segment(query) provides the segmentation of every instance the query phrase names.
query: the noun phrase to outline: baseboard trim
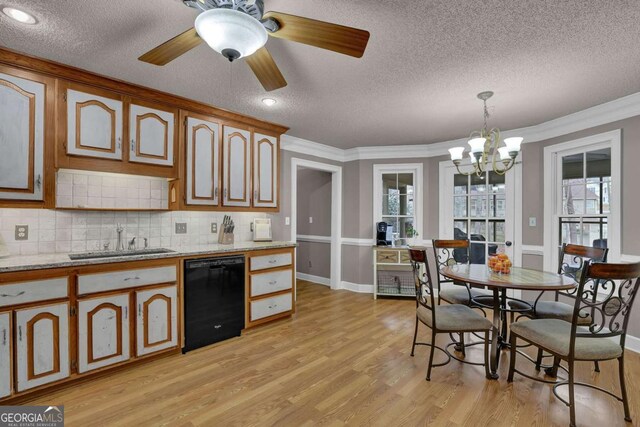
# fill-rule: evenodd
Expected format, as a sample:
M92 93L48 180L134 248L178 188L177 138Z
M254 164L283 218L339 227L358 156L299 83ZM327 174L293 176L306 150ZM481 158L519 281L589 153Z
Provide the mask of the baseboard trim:
M330 286L330 279L324 277L307 274L306 273L296 272L296 278L299 280L303 280L327 286Z
M365 293L372 294L373 292L373 285L371 284L358 284L345 281L341 281L341 289L347 290L352 292L361 293Z
M640 353L640 338L639 338L632 336L628 335L626 336L625 347L626 349L637 353Z

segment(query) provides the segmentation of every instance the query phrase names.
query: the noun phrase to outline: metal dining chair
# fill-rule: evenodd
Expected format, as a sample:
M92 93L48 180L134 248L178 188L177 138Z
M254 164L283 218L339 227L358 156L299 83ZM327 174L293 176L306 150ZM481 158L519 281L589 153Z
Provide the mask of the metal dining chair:
M579 280L570 323L561 319L535 319L514 323L511 327L511 356L508 381L512 382L516 372L536 381L549 382L523 373L516 369L517 340L521 339L550 353L556 358L567 363L568 380L556 382L553 388L554 395L570 408L570 426L576 426L576 411L574 389L576 385L584 386L601 391L616 398L623 403L626 422L631 420L625 382L624 363L625 340L631 311L640 282L640 263L628 264L609 264L586 261L577 276ZM618 359L621 396L616 395L609 391L591 384L575 382L575 361L602 361ZM558 395L557 388L566 384L569 388L569 401L564 399ZM592 319L588 326L582 326L582 321L588 314ZM593 283L598 283L598 288L594 288Z
M577 292L577 288L564 291L555 291L554 300L550 301L541 299L546 292L541 292L533 302L527 302L516 300L509 301L510 308L519 310L521 315L533 319L559 319L571 322ZM600 262L606 262L609 249L567 244L563 244L560 251L558 273L569 277L578 282L580 278L577 275L587 261ZM581 325L588 326L593 320L589 312L585 313L577 319ZM536 371L541 369L543 353L540 348L536 360ZM593 297L597 296L598 281L590 282ZM547 374L555 376L556 368L547 368ZM598 361L594 362L596 372L600 372ZM561 297L572 304L560 301Z
M458 304L444 305L436 304L434 293L433 284L427 259L427 255L425 249L409 249L410 259L414 275L416 292L416 318L411 355L413 357L416 345L430 346L430 352L426 380L430 381L432 368L445 365L450 362L451 356L446 350L436 345L436 336L440 333L455 333L462 334L468 332L484 333L484 363L479 364L485 366L485 374L487 378L491 378L489 366L489 334L493 327L492 323L487 319L467 306ZM420 322L431 329L431 343L423 343L417 342L418 327ZM436 348L443 352L448 357L446 362L435 364L433 362L434 351ZM478 363L462 362L478 365Z

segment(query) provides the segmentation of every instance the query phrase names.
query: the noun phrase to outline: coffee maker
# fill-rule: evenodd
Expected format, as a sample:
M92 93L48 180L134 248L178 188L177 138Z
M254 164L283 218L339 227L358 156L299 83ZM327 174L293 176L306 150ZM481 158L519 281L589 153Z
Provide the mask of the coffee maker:
M388 224L385 222L378 222L376 225L376 245L381 246L392 246L393 240L393 225Z

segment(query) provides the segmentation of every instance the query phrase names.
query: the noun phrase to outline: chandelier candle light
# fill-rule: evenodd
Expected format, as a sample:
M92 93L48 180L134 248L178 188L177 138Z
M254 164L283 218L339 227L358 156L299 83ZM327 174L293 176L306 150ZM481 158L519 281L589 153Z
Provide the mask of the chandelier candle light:
M461 171L460 166L464 155L465 147L457 147L449 149L451 158L459 173L467 176L475 174L480 177L486 172L490 156L493 171L499 175L503 175L516 164L516 159L521 149L522 137L512 137L504 139L504 146L500 147L501 141L499 128L488 129L487 120L489 116L487 105L487 100L492 97L494 93L490 91L478 93L477 97L483 101L484 105L484 128L480 131L475 131L471 134L468 143L470 147L469 159L473 170L466 172ZM500 162L498 162L498 155Z

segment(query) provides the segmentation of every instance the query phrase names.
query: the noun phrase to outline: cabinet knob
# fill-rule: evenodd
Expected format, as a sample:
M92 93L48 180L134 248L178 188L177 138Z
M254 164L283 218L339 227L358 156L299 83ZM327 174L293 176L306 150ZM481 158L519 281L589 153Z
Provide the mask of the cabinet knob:
M121 139L120 137L118 138L117 147L119 149L121 149Z
M218 187L215 187L214 192L214 198L217 198L218 196L219 191Z
M39 189L40 189L42 184L42 178L40 174L39 173L36 180L36 184L38 188Z
M22 328L20 325L18 328L19 337L19 341L22 341Z

